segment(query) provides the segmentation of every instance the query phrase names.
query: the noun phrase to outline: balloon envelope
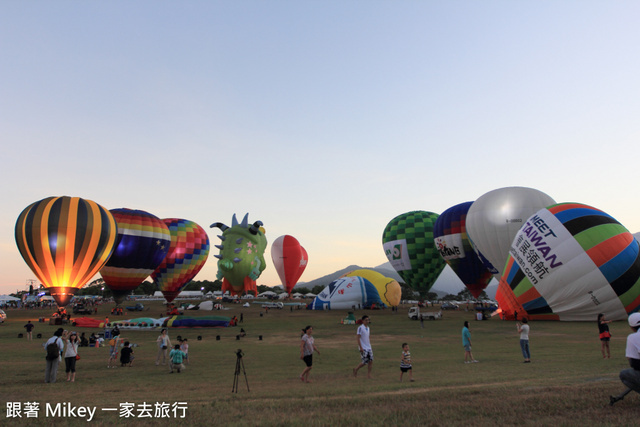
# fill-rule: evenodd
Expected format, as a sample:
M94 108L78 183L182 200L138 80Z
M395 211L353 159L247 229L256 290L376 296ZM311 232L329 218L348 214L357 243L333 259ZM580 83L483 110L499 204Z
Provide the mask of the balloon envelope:
M271 249L271 257L284 289L287 293L291 292L306 267L308 260L306 252L295 237L289 235L285 235L277 238L273 243Z
M413 211L397 216L388 223L383 233L383 247L389 261L408 286L413 289L426 292L430 289L446 265L438 253L434 243L433 227L438 216L434 213L425 211Z
M382 302L389 307L394 307L398 306L401 300L401 288L398 282L391 278L386 277L382 274L374 270L366 269L357 269L346 274L342 277L352 277L357 276L366 279L374 285L377 290Z
M100 271L105 283L112 292L116 303L121 303L129 293L138 287L160 264L164 259L169 250L171 242L171 235L167 226L161 219L145 211L121 208L109 211L114 217L118 226L118 237L115 250L105 265Z
M510 247L514 237L526 219L540 209L556 203L552 198L539 190L523 187L507 187L488 192L476 200L470 207L466 217L466 226L467 234L476 252L488 269L499 279L507 259Z
M466 216L473 202L466 202L447 209L437 218L434 228L435 245L442 257L465 285L473 296L478 298L489 283L493 276L474 251L466 231Z
M151 275L153 280L168 302L173 301L185 285L193 279L205 264L210 248L209 239L204 229L194 222L189 220L172 218L162 220L169 229L171 237L171 243L168 253L162 262Z
M117 234L117 226L115 220L108 210L92 201L76 197L63 196L47 198L34 203L23 210L18 219L15 228L16 243L23 258L44 286L50 290L51 295L59 306L67 305L77 290L84 286L102 267L109 258L115 246Z
M517 310L519 317L526 316L535 319L578 321L595 321L599 313L606 313L607 319L622 320L640 307L640 248L637 240L622 225L609 215L593 207L576 203L562 203L540 210L527 220L514 238L505 271L501 279L496 297L504 316L512 319Z
M320 293L314 299L310 304L308 308L316 310L337 309L368 308L375 304L380 305L382 302L377 290L373 284L367 280L361 277L345 277L337 280L331 283Z

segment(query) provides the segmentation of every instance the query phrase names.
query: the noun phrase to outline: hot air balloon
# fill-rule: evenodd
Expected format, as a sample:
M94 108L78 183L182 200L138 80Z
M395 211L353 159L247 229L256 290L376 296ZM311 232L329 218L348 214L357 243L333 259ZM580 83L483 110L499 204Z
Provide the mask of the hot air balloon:
M609 215L595 208L577 203L563 203L550 206L537 212L526 220L512 242L509 257L496 297L505 318L514 318L517 311L519 318L543 319L573 321L594 321L599 313L606 313L607 319L618 320L626 319L628 314L637 311L640 306L640 247L638 242L628 230Z
M223 280L222 289L223 293L228 290L232 295L252 291L257 295L257 288L256 281L266 267L264 257L267 241L262 222L257 220L253 225L248 225L248 213L239 224L234 213L231 227L219 222L212 224L211 228L218 227L224 232L219 237L223 244L215 246L221 251L214 257L219 258L217 278Z
M156 268L151 277L168 302L172 302L180 292L197 274L205 264L210 248L209 239L205 231L195 222L184 219L171 218L162 220L168 228L171 236L170 248L162 263Z
M401 295L402 291L398 282L391 278L386 277L382 274L374 270L366 269L358 269L345 274L343 277L361 277L366 279L374 285L377 290L383 304L389 307L394 307L398 306L401 300Z
M467 235L465 226L467 213L473 202L466 202L452 207L443 212L438 218L434 226L435 245L442 257L461 280L474 297L478 298L489 283L493 276L474 251Z
M139 286L160 264L164 259L169 250L171 242L171 235L167 226L161 219L145 211L121 208L110 210L116 221L118 228L118 238L115 250L110 258L100 272L106 284L113 294L116 304L122 303L128 294Z
M51 295L59 306L66 306L76 292L88 282L102 267L107 261L115 246L117 235L117 226L115 220L109 211L92 201L76 197L63 196L47 198L34 203L23 210L16 223L15 232L16 243L23 258L44 286L49 289Z
M378 305L382 304L378 291L372 283L361 277L343 277L331 283L321 292L314 299L306 308L317 310L337 309L366 308L370 308L373 304Z
M415 290L428 292L446 265L435 248L433 232L433 227L438 215L432 212L420 211L413 211L397 216L388 223L383 233L383 246L385 253L392 265L408 286Z
M297 239L289 235L285 235L277 238L273 243L271 249L271 254L272 260L285 291L290 294L306 267L308 260L306 252Z
M513 238L526 219L538 210L556 203L553 199L539 190L523 187L507 187L488 192L476 200L469 209L466 218L466 224L467 236L472 243L474 250L489 270L499 279L504 267Z

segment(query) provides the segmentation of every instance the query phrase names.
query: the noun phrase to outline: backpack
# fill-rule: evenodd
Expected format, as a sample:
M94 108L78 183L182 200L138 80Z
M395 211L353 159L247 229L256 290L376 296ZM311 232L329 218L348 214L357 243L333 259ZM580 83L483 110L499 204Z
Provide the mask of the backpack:
M59 348L57 342L57 338L56 340L48 344L47 343L46 350L47 353L46 358L47 360L52 361L58 358L60 354Z

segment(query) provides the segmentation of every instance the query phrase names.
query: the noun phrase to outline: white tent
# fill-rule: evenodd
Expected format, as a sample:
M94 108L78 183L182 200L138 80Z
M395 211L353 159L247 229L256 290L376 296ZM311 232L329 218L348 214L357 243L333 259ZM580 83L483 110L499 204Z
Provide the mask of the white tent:
M20 298L13 297L9 295L0 295L0 301L4 302L13 301L20 301Z
M259 297L276 296L277 294L275 292L271 291L266 291L262 293L257 296Z

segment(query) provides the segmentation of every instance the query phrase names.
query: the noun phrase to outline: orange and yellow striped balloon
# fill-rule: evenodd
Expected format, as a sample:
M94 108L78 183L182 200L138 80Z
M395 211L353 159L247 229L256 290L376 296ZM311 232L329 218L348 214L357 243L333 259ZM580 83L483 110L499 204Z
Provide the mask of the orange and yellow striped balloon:
M45 287L49 289L52 296L60 307L67 305L77 290L83 287L105 264L114 250L117 236L117 226L114 218L108 210L92 201L76 197L63 196L47 198L34 203L23 210L16 223L15 236L18 248L25 261Z

